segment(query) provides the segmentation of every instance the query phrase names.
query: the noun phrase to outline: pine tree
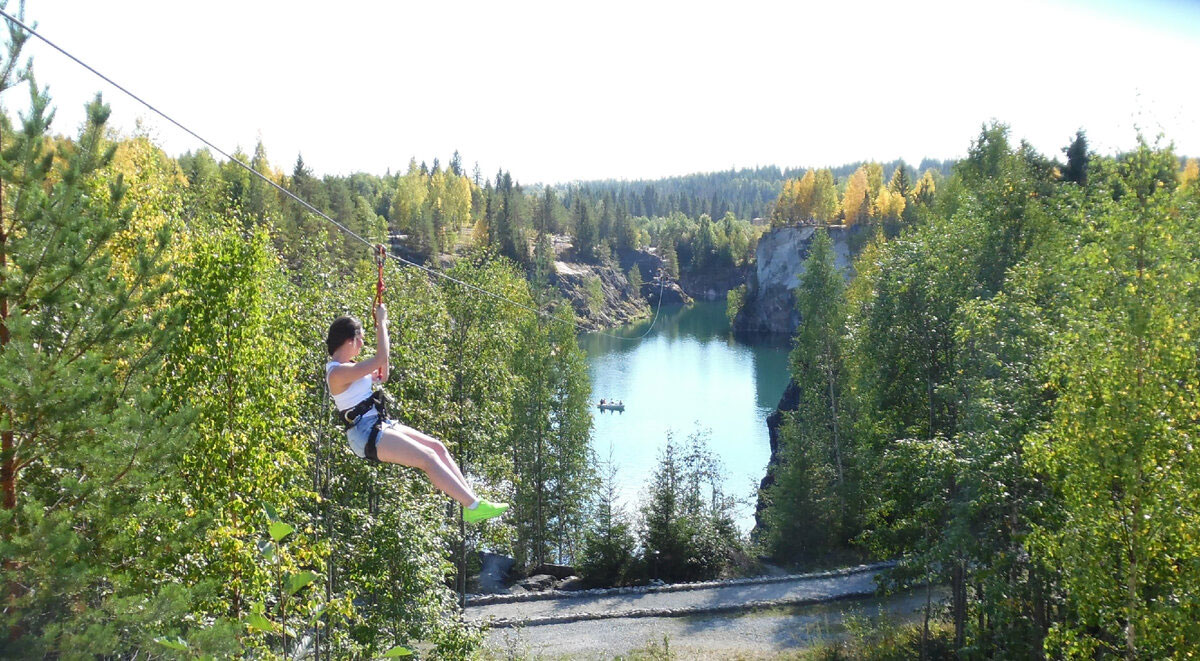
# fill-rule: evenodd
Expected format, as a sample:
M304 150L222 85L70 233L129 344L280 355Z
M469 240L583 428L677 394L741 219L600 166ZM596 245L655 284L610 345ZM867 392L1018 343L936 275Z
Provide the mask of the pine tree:
M575 251L578 258L585 261L590 261L596 259L596 251L599 241L597 226L585 200L580 196L575 199L572 212L575 229Z
M674 241L669 239L660 247L661 255L665 272L665 276L674 279L678 279L680 273L679 268L679 259L674 245Z
M716 576L725 564L728 550L739 543L731 515L732 502L721 492L722 471L708 449L704 432L696 432L689 437L686 445L677 444L670 432L665 444L660 451L658 464L648 486L648 496L642 506L640 538L651 577L671 582L708 579Z
M597 491L592 519L593 523L585 532L578 565L581 576L589 585L596 587L620 586L632 580L637 567L636 554L637 541L627 516L617 500L616 467L611 458L602 466L600 487Z
M842 340L845 330L842 276L835 267L831 240L822 227L814 236L795 295L801 319L790 360L794 380L800 391L798 408L785 424L782 436L782 453L784 460L769 497L770 506L767 511L768 543L778 558L791 560L810 559L845 542L850 516L847 478L848 462L843 399L844 377Z
M911 179L908 173L908 169L904 162L900 161L896 168L888 185L890 191L906 200L911 190Z
M628 273L628 281L631 287L634 291L636 296L640 296L644 281L639 264L634 263L631 267Z
M1070 145L1062 150L1067 155L1067 163L1062 174L1062 180L1082 185L1087 185L1088 167L1088 149L1086 136L1083 130L1079 130Z
M157 365L180 320L172 314L164 254L175 226L147 207L136 218L125 179L108 171L117 148L104 137L110 108L98 97L86 107L86 120L76 141L51 139L49 98L28 70L18 73L15 65L25 38L14 28L0 75L0 95L7 95L18 80L27 80L31 96L19 130L14 130L6 113L0 113L0 480L0 551L4 610L0 617L7 652L17 657L112 654L114 645L129 653L138 643L121 641L117 619L140 635L177 617L188 588L165 588L176 598L155 614L137 610L153 603L150 593L138 593L146 565L137 554L136 527L165 509L144 496L162 487L159 462L178 449L180 420L155 397Z

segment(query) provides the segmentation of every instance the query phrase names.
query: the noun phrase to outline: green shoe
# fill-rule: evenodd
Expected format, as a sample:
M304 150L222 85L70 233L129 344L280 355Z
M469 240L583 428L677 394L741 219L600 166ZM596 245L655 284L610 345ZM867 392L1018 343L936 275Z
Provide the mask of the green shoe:
M473 509L463 508L463 518L466 523L475 523L499 516L505 512L509 506L507 503L492 503L486 500L480 499L478 505Z

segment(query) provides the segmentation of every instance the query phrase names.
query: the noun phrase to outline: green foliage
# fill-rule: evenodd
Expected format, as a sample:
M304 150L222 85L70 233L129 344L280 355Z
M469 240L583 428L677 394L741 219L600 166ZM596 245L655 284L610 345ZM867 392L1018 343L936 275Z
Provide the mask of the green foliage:
M775 553L795 552L794 545L859 543L877 556L900 558L889 577L893 584L944 583L949 587L948 619L953 649L973 658L1073 657L1171 658L1197 644L1196 516L1186 501L1200 491L1191 450L1197 413L1196 282L1198 209L1186 187L1178 188L1179 160L1169 151L1146 146L1115 158L1087 157L1078 135L1068 176L1025 144L1012 146L1005 126L986 126L955 173L930 196L923 182L912 195L918 210L889 240L879 233L854 265L858 276L847 291L845 331L812 333L825 312L836 310L834 290L810 297L807 280L797 293L805 318L798 333L793 373L800 390L813 389L782 433L784 462L765 520L787 526L789 512L808 522L774 538ZM839 427L845 431L846 469L842 483L827 453L832 407L811 408L822 365L819 338L840 338L843 374ZM855 516L841 521L846 535L826 542L840 498ZM895 172L890 193L901 194L904 174Z
M670 434L660 452L658 465L647 487L647 493L641 509L642 518L639 535L649 576L671 582L682 582L715 578L726 565L730 550L740 547L740 538L732 518L733 502L722 491L722 472L717 460L708 450L706 433L697 432L691 435L682 448Z
M345 608L346 604L324 604L318 590L308 589L320 576L312 571L293 569L301 558L293 552L292 545L287 541L295 531L292 526L277 519L273 508L265 508L266 517L269 522L267 539L260 539L256 545L262 559L266 562L274 590L269 602L257 601L241 619L250 633L265 636L272 645L278 644L285 658L297 647L302 632L323 627L326 611L338 606ZM177 640L172 648L178 650L182 640Z
M644 227L652 242L659 247L659 254L678 278L681 266L688 272L709 275L713 272L727 271L748 264L752 258L755 245L764 228L736 218L730 213L715 222L705 214L694 220L675 212L669 216L652 218L635 218L634 222Z
M1067 162L1062 172L1062 177L1064 181L1085 185L1087 181L1089 155L1085 132L1081 130L1076 133L1075 138L1070 145L1063 150L1067 158Z
M464 625L446 579L454 570L446 549L456 545L459 560L478 544L504 548L514 540L514 528L498 523L468 536L451 525L445 502L419 472L359 461L328 422L330 406L319 377L326 353L319 342L331 318L371 301L374 272L366 251L328 232L328 224L285 203L271 186L201 151L172 161L146 138L106 138L107 107L91 103L86 126L75 140L49 138L49 101L34 83L32 105L20 132L1 118L0 173L4 206L0 218L1 363L4 508L0 510L0 552L5 560L4 654L24 657L176 655L199 658L293 654L299 637L345 658L403 656L417 641L440 657L465 658L481 641L478 629ZM536 534L562 559L575 556L592 487L586 371L569 323L535 324L522 310L456 285L440 288L416 271L389 272L387 300L394 314L392 390L405 421L444 438L486 495L510 500L528 449L511 434L518 385L536 380L545 410L548 517ZM288 178L271 167L261 143L247 160L268 178L289 187L361 234L382 237L398 196L393 177L315 178L300 157ZM529 287L511 263L484 253L469 256L452 271L457 278L532 306ZM453 173L419 170L431 202L419 211L447 228L429 235L445 245L468 217L454 211ZM520 188L511 185L509 218L521 219ZM519 339L530 352L512 352Z
M775 166L758 167L665 178L656 180L609 180L581 182L566 188L566 196L583 196L593 205L610 198L616 211L624 210L632 217L666 217L677 213L695 219L704 213L716 220L729 213L739 218L760 220L771 216L787 180L796 180L806 173L804 168L781 169ZM843 181L865 164L860 161L830 168L833 181ZM923 172L931 169L941 175L949 175L952 162L923 159L917 170ZM888 178L899 165L899 160L881 164L870 164L877 168L880 180L888 172ZM876 192L882 183L876 183L871 190Z
M675 248L673 242L669 242L660 247L660 255L662 259L666 277L676 279L679 277L680 273L678 256Z
M745 304L746 290L746 286L743 284L728 291L726 297L726 315L732 327L737 317L740 313Z
M583 198L577 197L572 208L572 218L574 229L574 249L576 257L584 261L594 261L597 257L597 249L601 237L593 212Z
M1143 145L1116 163L1117 201L1102 200L1084 222L1078 246L1064 257L1068 305L1061 334L1051 348L1051 375L1059 385L1057 403L1048 427L1027 439L1034 464L1052 479L1062 500L1062 525L1038 526L1032 547L1062 568L1061 579L1071 607L1069 614L1052 628L1047 647L1064 656L1122 655L1149 659L1182 656L1200 640L1200 576L1196 534L1200 520L1191 504L1200 490L1200 470L1193 451L1195 422L1200 418L1200 372L1196 360L1198 304L1195 283L1199 256L1195 205L1181 207L1161 164L1174 156Z
M488 244L501 254L521 263L525 263L528 258L527 243L525 235L527 213L525 209L526 203L520 187L512 178L510 172L498 171L494 189L489 185L484 192L484 201L486 208L484 223L487 229Z
M31 100L16 131L5 114L0 120L0 361L0 492L0 556L3 560L4 654L16 657L100 654L152 646L154 636L179 636L191 596L189 588L155 582L150 576L158 555L140 553L154 543L154 527L142 524L177 515L161 499L142 496L160 493L166 484L156 466L178 451L182 415L163 406L153 393L164 346L175 336L176 315L162 301L170 287L165 257L173 224L152 225L148 218L172 205L170 191L146 198L145 214L136 213L127 197L132 182L107 174L117 148L105 136L109 108L98 98L87 106L86 121L76 139L50 139L49 99L28 71L16 73L22 38L12 31L4 60L0 93L7 94L20 76L28 82Z
M597 314L603 309L604 301L604 295L603 284L598 276L591 276L586 280L585 287L588 308L593 315Z
M896 626L882 619L867 619L860 616L846 616L845 621L847 631L842 639L824 643L803 652L797 657L799 661L906 661L916 658L938 661L960 658L954 653L952 628L946 622L932 622L928 635L923 634L923 625Z
M636 263L630 267L628 274L628 281L636 296L640 296L644 281L640 266Z
M620 586L631 582L639 568L636 555L637 540L627 515L617 501L616 467L610 458L603 468L603 478L597 494L591 526L586 529L583 539L582 550L577 564L581 577L590 585L596 587Z
M782 461L767 499L771 504L766 513L767 546L776 558L792 561L813 559L848 542L847 531L853 529L853 497L849 492L853 462L846 452L848 436L845 422L843 340L846 329L843 296L843 276L835 267L831 241L823 228L816 231L795 295L801 318L791 356L792 375L799 389L798 410L788 415L780 435Z
M592 477L593 463L590 446L591 419L588 402L590 390L585 357L574 336L574 319L568 306L562 306L556 323L539 318L526 320L522 327L520 345L513 355L514 371L520 375L520 386L514 391L511 436L515 471L514 525L516 529L515 556L521 566L555 562L569 564L576 559L586 505L594 486Z

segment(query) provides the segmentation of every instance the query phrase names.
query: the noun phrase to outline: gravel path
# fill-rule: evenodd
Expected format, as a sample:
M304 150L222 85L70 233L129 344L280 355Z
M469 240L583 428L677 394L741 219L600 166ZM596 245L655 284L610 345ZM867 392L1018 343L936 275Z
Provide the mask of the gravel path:
M804 603L870 595L875 589L874 577L880 572L877 568L840 576L799 578L782 582L717 586L697 590L578 596L525 602L468 605L464 615L471 621L489 621L496 625L538 625L570 619L591 619L619 617L631 615L645 617L664 614L669 610L679 614L736 610L750 603L779 602Z
M925 601L923 589L912 593L883 598L845 599L823 604L772 609L750 613L716 614L681 617L620 618L491 630L488 635L485 657L496 659L533 658L608 659L652 646L662 649L665 636L671 651L680 659L748 659L771 658L782 652L797 650L847 635L843 620L848 615L872 618L885 618L892 623L919 622Z

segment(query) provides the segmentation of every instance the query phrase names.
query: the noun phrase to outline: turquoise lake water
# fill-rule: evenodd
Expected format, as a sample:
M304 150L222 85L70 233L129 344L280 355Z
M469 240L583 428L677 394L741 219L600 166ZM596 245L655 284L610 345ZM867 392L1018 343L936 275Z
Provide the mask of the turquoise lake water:
M788 343L783 338L746 343L732 338L723 302L698 302L688 307L664 308L649 335L635 342L592 333L580 335L580 342L587 354L594 405L600 398L624 401L624 413L594 411L593 447L603 462L611 455L618 470L617 478L623 505L628 512L636 508L644 485L651 476L661 447L671 432L681 441L697 430L710 432L709 447L721 461L726 473L726 491L746 500L739 513L739 526L746 532L753 526L753 491L763 476L770 452L766 418L775 409L788 381ZM647 321L606 332L627 337L639 336L651 322Z

